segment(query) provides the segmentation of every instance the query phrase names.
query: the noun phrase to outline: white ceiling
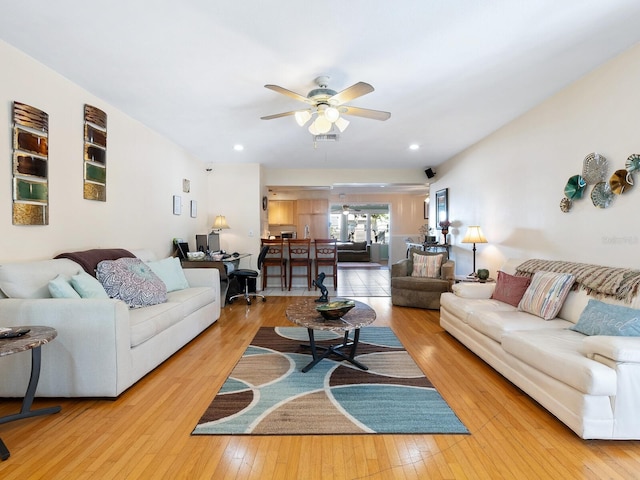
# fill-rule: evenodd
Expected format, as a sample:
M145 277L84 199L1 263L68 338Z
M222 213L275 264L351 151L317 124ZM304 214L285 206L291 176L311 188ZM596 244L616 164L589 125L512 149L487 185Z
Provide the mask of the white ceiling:
M440 164L640 40L640 0L330 0L313 2L297 0L247 1L192 0L170 1L0 0L0 37L180 145L207 163L249 162L284 168L423 168ZM302 103L264 88L264 84L276 84L304 95L314 87L313 78L325 74L331 77L329 87L339 91L361 80L374 85L375 91L349 103L354 106L389 111L393 115L386 122L350 117L351 124L338 142L313 145L312 136L291 117L265 121L259 117L304 107ZM241 153L232 149L236 143L246 147ZM419 151L408 150L411 143L420 144Z

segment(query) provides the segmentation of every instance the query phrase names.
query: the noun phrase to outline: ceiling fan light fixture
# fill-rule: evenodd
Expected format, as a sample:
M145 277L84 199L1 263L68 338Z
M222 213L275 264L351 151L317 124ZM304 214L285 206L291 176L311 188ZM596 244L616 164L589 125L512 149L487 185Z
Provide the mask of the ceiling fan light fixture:
M330 106L324 110L324 115L326 119L332 123L334 123L340 118L340 114L337 108Z
M319 114L315 121L313 123L314 128L317 133L315 134L324 134L330 131L332 127L332 123L327 119L326 119L324 115Z
M294 116L296 121L300 127L302 127L310 120L312 115L311 114L308 110L305 110L301 111L297 111Z
M350 123L350 122L342 117L339 117L334 123L336 126L340 131L340 132L344 132Z

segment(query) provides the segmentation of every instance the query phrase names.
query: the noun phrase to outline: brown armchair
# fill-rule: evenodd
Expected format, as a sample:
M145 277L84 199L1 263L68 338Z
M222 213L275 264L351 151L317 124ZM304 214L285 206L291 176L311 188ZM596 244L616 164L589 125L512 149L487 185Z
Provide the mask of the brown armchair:
M426 252L412 248L409 252L409 257L393 264L391 268L391 297L393 305L432 309L440 309L440 295L445 292L451 291L455 275L455 261L449 260L446 252ZM421 256L442 256L438 271L428 273L435 276L414 276L414 254Z

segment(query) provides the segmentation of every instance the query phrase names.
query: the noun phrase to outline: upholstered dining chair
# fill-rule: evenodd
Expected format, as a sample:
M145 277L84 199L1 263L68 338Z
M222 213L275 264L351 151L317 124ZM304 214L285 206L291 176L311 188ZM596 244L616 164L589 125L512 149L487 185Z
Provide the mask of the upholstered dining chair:
M289 279L288 290L291 290L292 282L292 277L307 277L307 282L308 290L311 290L311 278L312 260L310 257L311 243L311 239L290 239L287 241L288 249ZM297 267L301 267L305 269L306 273L300 273L294 274L293 269Z
M314 239L315 253L315 274L314 278L317 278L322 267L330 267L330 272L323 270L326 277L333 276L333 281L334 289L337 289L337 243L336 239Z
M263 290L267 287L268 277L280 277L281 285L281 290L284 291L287 285L286 275L286 270L287 260L284 256L284 243L283 239L261 239L261 245L264 247L268 247L266 255L263 262L262 275L262 286Z

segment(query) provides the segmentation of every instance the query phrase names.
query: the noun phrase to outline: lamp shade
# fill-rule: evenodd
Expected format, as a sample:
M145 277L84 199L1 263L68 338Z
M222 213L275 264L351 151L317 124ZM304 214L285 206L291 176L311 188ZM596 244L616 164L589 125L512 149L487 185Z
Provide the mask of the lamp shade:
M215 217L214 223L212 227L212 230L216 231L214 230L228 229L230 228L228 224L227 225L226 217L221 215L219 215Z
M300 127L304 126L311 118L311 114L308 110L304 110L302 111L298 111L294 114L296 122L297 122Z
M482 232L480 226L469 226L465 235L461 242L464 243L488 243Z

